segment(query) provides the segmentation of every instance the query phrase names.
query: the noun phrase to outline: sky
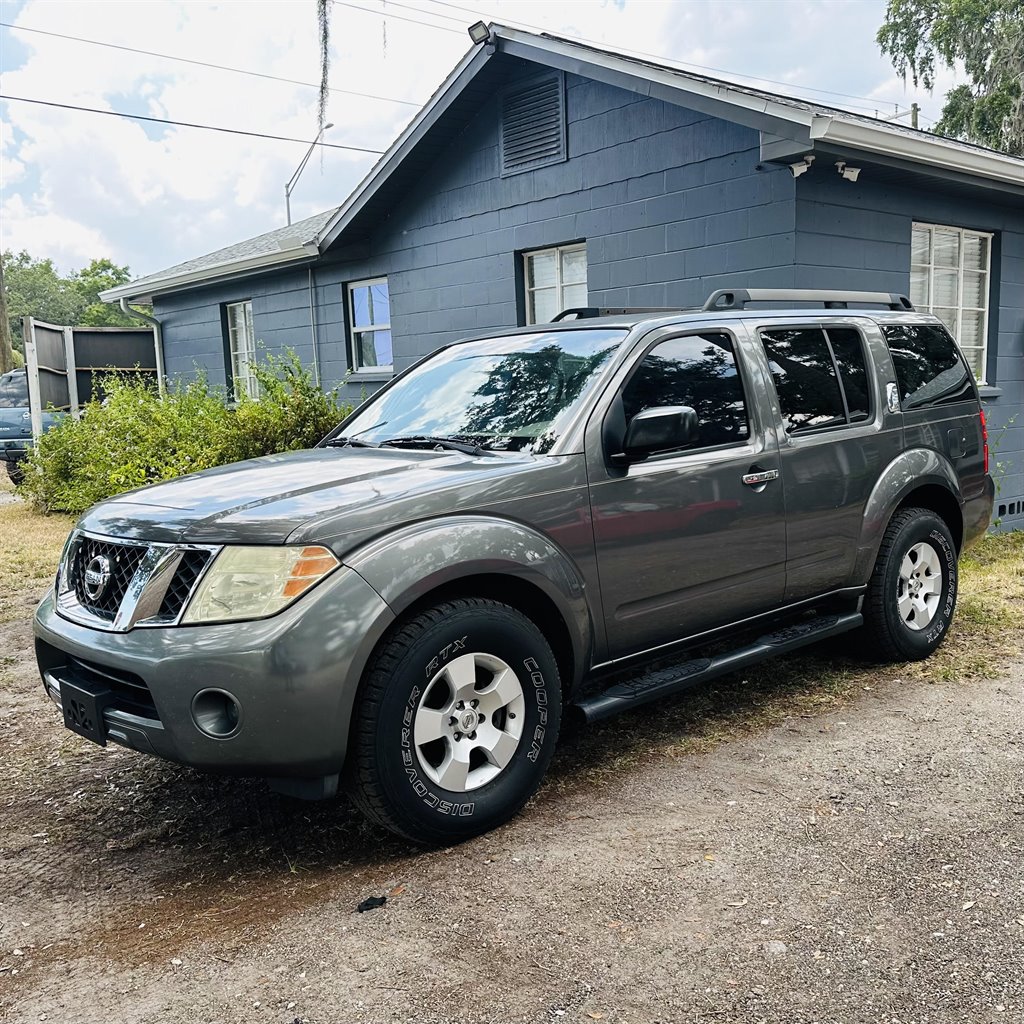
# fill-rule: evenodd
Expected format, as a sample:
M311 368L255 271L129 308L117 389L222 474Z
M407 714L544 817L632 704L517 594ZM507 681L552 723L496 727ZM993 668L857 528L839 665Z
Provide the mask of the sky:
M0 101L0 248L52 259L64 273L81 267L94 258L107 257L139 277L286 224L284 188L315 136L319 61L315 0L222 0L218 3L145 0L94 3L88 0L0 0L0 33L0 94L293 138L288 142L144 122L9 100ZM889 116L919 102L925 128L937 119L954 75L941 73L933 96L902 82L874 42L885 13L885 0L480 0L333 0L331 7L331 90L324 142L354 148L315 151L291 195L293 222L340 204L377 159L358 149L385 150L471 45L466 28L477 19L542 30L682 63L693 70L871 115ZM52 33L152 52L142 54L43 33Z

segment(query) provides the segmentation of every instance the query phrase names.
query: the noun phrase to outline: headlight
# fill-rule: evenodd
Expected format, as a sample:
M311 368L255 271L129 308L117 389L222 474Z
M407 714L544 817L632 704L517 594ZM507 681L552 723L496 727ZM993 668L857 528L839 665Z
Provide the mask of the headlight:
M338 567L340 563L328 549L320 546L287 547L227 546L218 555L189 603L182 621L188 623L246 620L267 617L279 612Z

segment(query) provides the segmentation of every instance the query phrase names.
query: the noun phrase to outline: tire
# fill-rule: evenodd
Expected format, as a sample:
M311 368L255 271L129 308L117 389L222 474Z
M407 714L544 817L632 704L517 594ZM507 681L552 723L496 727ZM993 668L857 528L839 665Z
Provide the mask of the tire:
M16 486L20 485L24 479L24 471L18 462L7 461L6 464L8 477L12 483Z
M933 512L919 507L897 511L886 529L868 588L865 604L865 624L875 652L885 661L914 661L928 657L944 640L954 615L958 586L957 552L948 525Z
M516 609L492 600L469 598L449 601L419 613L394 629L375 654L362 681L353 716L345 773L346 787L355 804L368 818L406 839L429 844L454 843L488 831L513 817L538 788L553 754L561 717L561 687L557 665L547 640L534 623Z

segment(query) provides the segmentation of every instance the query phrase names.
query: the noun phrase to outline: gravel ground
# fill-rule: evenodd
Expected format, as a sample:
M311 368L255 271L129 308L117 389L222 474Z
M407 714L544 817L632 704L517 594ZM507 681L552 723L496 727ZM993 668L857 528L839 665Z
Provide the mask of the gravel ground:
M100 750L64 732L40 696L30 661L8 659L8 684L0 690L0 717L5 753L0 785L0 1019L21 1022L430 1022L880 1022L910 1024L1024 1020L1024 742L1024 672L1019 665L1005 678L972 684L901 683L890 669L842 711L798 717L702 752L652 757L615 773L567 743L553 765L557 777L513 824L452 850L417 851L365 826L343 802L307 806L271 796L255 781L213 779L112 748ZM360 915L354 908L370 895L388 895L386 906ZM25 650L27 623L3 626ZM603 733L614 744L614 722Z

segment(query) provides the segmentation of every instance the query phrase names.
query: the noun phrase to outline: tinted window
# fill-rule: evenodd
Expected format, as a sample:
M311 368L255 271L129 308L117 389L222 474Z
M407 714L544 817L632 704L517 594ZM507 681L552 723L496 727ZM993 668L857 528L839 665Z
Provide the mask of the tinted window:
M644 358L623 391L622 399L627 423L642 409L660 406L688 406L696 411L700 426L696 446L702 447L734 443L748 437L749 431L741 381L738 375L731 339L726 334L705 334L670 339L657 345Z
M27 377L25 372L15 372L0 377L0 408L28 408L28 398Z
M762 338L779 398L784 423L788 434L846 423L846 416L835 368L824 331L817 329L787 329L762 333Z
M931 325L897 325L884 328L895 368L903 409L911 409L932 404L952 402L973 398L970 372L961 358L951 337L943 328Z
M870 397L864 349L862 339L856 330L848 328L828 328L826 335L833 351L847 405L850 422L868 420L870 412Z

